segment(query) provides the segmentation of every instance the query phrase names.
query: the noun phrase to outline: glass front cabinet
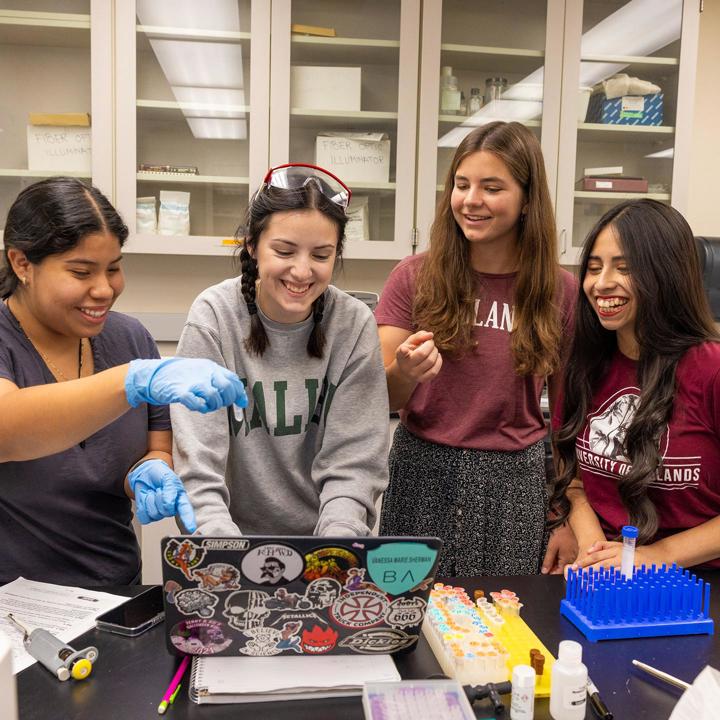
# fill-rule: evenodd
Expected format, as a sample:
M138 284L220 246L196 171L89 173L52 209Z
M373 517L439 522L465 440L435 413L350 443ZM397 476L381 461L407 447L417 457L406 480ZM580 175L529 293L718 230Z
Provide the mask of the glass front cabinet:
M0 88L5 99L0 125L0 216L21 188L39 178L59 173L89 178L111 197L132 229L126 252L187 255L230 255L235 249L234 235L267 167L291 161L319 164L335 172L353 191L345 254L347 258L398 259L426 247L436 203L457 143L476 126L494 119L521 121L532 129L541 142L558 223L558 253L563 265L576 265L584 236L606 209L627 197L652 197L686 211L700 0L240 0L123 0L0 0ZM35 122L59 122L65 112L93 120L63 139L68 147L45 147L46 160L38 160L38 146L57 141L58 127ZM80 163L83 142L92 146L91 162Z

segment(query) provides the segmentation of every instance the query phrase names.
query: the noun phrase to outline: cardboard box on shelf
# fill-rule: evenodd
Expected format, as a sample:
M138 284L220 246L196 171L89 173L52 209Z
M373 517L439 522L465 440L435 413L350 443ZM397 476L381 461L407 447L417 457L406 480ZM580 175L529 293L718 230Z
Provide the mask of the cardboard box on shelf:
M87 177L91 177L91 128L86 126L27 125L28 164L29 170L64 172L70 171L87 173Z
M594 94L590 98L587 117L587 122L594 123L632 125L663 125L663 92L650 95L630 95L608 100L603 92Z
M90 127L90 115L87 113L35 113L31 112L29 115L29 124L43 126L77 126Z
M350 186L354 182L384 183L389 181L390 159L390 141L386 133L361 133L327 132L317 136L315 159L316 164L329 170Z
M648 193L648 180L640 177L597 177L585 176L580 182L580 189L584 191L615 192L629 192Z
M313 110L358 111L361 109L361 67L304 66L291 66L291 108Z

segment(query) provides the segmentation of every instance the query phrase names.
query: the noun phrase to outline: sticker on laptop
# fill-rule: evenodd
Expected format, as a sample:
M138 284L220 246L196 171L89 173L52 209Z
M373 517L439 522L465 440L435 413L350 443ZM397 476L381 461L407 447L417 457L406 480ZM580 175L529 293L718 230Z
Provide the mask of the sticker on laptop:
M244 555L241 565L242 574L254 584L268 586L277 586L289 583L296 579L303 573L304 565L302 555L290 546L276 543L269 543L255 547Z
M291 610L306 611L314 608L313 603L306 597L297 593L288 592L287 588L281 587L275 590L274 595L265 601L265 607L270 610Z
M350 628L364 628L379 624L383 621L388 605L385 595L376 592L363 590L340 596L333 605L330 611L330 616L337 624Z
M180 540L172 538L167 544L164 553L164 560L168 565L181 571L188 580L193 580L192 571L201 564L205 556L205 550L189 540Z
M324 628L314 624L311 630L304 629L301 637L301 646L304 653L309 654L324 654L329 652L336 646L339 635L338 632L329 626Z
M206 591L196 588L180 590L174 594L174 603L179 611L185 615L197 614L199 617L208 618L213 616L215 606L218 602L218 597Z
M366 654L388 654L408 647L417 641L418 635L409 635L401 630L384 628L362 630L340 641L339 646L347 647L359 653Z
M341 585L346 582L349 568L357 568L360 564L357 556L346 548L327 546L314 549L305 555L305 571L302 579L308 582L324 577L328 577L337 580Z
M286 650L291 649L300 654L300 645L301 639L297 634L301 627L302 623L296 622L294 623L285 623L281 629L266 627L260 627L243 632L249 639L243 647L238 648L240 653L251 656L264 657L277 655Z
M367 552L367 566L370 578L381 589L393 595L399 595L415 587L429 575L435 563L439 551L419 542L387 542Z
M426 601L420 597L412 598L399 598L391 602L385 616L386 623L392 627L403 629L407 627L419 625L423 619L426 606Z
M181 620L170 630L170 639L174 647L184 653L195 655L213 655L225 650L232 642L232 638L226 637L226 629L222 623L213 620L197 619Z
M266 592L254 590L241 590L231 593L226 599L223 614L228 620L230 625L234 628L242 631L251 630L261 627L271 611L265 608L265 603L269 596Z
M319 609L323 609L331 606L340 595L342 588L341 584L336 580L329 578L320 578L310 582L305 591L305 599L310 603L313 608Z
M235 590L240 589L240 573L234 566L224 563L211 563L206 567L194 570L193 577L200 582L200 589L216 592Z

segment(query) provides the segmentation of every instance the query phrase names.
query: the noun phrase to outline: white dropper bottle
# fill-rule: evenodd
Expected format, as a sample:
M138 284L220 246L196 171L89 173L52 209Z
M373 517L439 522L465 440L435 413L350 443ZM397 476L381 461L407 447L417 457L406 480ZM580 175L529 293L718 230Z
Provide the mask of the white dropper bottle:
M558 660L553 664L551 678L550 713L553 720L584 720L586 711L587 687L587 680L588 674L586 666L582 662L582 647L579 643L572 641L563 641L559 643Z

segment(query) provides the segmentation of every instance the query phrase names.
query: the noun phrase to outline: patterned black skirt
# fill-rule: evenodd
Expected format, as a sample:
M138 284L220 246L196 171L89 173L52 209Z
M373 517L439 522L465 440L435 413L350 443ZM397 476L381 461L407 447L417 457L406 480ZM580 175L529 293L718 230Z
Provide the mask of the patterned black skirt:
M380 535L437 536L444 542L438 573L443 576L516 575L539 573L547 542L545 526L547 499L544 446L542 440L520 451L490 451L456 448L421 440L400 424L396 429L389 458L390 482L384 496L380 527Z

